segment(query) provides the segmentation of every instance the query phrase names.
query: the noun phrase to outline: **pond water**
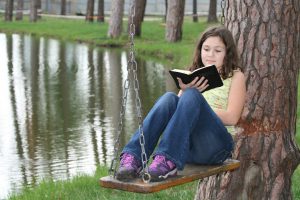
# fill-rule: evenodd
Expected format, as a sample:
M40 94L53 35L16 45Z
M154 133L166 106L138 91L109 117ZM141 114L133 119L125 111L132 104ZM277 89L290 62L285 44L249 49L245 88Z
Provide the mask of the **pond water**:
M18 191L24 185L36 185L41 179L50 177L56 180L63 180L79 174L92 174L98 165L110 166L119 118L124 81L127 76L127 50L101 48L77 43L27 35L11 34L0 34L0 158L0 199L5 199L9 193ZM143 109L143 114L147 113L157 98L166 91L176 91L175 86L164 65L150 60L142 60L137 57L141 101ZM127 142L137 126L135 100L135 96L131 89L128 95L123 132L120 140L122 146Z

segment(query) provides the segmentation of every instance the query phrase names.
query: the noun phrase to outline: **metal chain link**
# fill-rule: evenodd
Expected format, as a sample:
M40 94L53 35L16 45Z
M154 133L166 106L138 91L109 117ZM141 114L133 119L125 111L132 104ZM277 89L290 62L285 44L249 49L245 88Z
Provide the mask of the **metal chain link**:
M139 140L142 152L141 154L142 164L142 178L144 182L149 182L151 178L150 173L149 175L148 170L147 161L148 163L147 156L145 150L145 139L143 129L143 122L141 105L141 101L139 95L139 82L137 76L137 63L135 59L135 53L134 55L135 47L134 43L135 27L134 21L135 13L135 0L132 0L131 10L131 14L130 35L130 50L128 66L132 65L132 69L134 81L134 87L136 104L137 114L139 125L139 131L140 135Z
M122 131L123 121L126 106L128 90L130 85L130 81L129 78L132 73L134 81L133 83L135 95L135 100L137 112L138 121L139 125L139 131L140 135L139 140L142 152L141 154L142 164L142 178L145 183L149 182L152 179L148 171L147 161L147 156L145 150L145 139L143 129L143 122L141 105L141 101L139 95L139 82L137 76L137 63L135 59L135 46L134 42L135 28L134 20L135 14L135 0L132 0L130 10L131 16L131 20L129 28L130 45L129 58L127 68L128 73L125 81L124 88L124 92L122 100L122 104L120 113L120 117L118 129L117 136L114 147L114 155L112 161L111 166L109 170L111 176L113 171L115 178L117 165L116 162L120 144L120 136Z
M221 24L224 25L225 23L225 4L226 6L225 0L221 0L221 8L222 12L221 19Z

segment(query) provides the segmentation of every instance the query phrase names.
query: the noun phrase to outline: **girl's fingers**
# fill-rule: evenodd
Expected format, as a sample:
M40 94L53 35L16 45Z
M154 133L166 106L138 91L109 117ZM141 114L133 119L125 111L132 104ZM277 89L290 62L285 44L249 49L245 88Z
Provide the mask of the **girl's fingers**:
M199 91L202 92L210 85L207 84L203 87L198 88Z
M201 92L202 92L209 86L208 81L208 80L203 77L197 82L197 89Z
M179 85L183 84L182 80L179 78L177 78L177 79L179 83Z
M199 78L201 77L196 77L193 81L188 84L184 84L180 78L176 78L178 79L179 87L183 90L185 90L187 88L197 88L198 90L198 91L202 92L210 85L206 84L208 83L208 80L203 77Z
M193 81L188 84L189 87L196 87L197 83L198 83L199 77L196 77Z
M185 84L184 84L180 78L177 78L179 85L179 87L183 90L184 90L189 86Z
M199 80L198 82L197 80L196 87L198 87L202 85L204 86L207 82L207 79L204 78L206 77L201 77Z

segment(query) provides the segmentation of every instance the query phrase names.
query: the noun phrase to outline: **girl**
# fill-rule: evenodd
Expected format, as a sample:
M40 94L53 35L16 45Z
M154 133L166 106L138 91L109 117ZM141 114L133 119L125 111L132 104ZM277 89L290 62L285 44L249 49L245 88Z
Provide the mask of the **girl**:
M192 65L189 69L192 71L198 68L212 64L216 66L223 80L224 86L201 93L208 85L204 77L196 78L189 84L185 84L179 79L179 84L181 89L178 94L168 92L159 98L144 120L145 151L148 157L152 154L157 145L156 151L153 155L153 160L149 168L149 173L151 176L151 181L158 181L163 180L170 176L175 176L178 170L182 170L186 163L209 164L219 164L226 160L230 156L233 149L233 139L231 134L234 134L234 126L238 121L241 115L245 99L246 88L245 85L245 79L242 68L238 64L238 58L237 49L230 31L222 26L220 27L212 27L205 31L197 44ZM142 167L141 158L141 151L139 139L139 131L138 130L124 148L121 154L120 166L117 172L117 179L125 181L135 178L139 175Z

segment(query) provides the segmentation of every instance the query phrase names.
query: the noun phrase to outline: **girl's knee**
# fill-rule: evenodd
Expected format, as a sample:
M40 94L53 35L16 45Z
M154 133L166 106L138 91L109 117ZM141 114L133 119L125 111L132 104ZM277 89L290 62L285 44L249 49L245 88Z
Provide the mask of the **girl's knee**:
M201 93L195 88L189 88L185 90L182 95L181 98L189 103L197 102L201 101L199 102L205 101L205 99L202 94L203 93Z
M178 95L173 92L167 92L161 97L164 99L168 101L173 101L177 102L177 101L179 97L177 96Z
M166 106L170 106L172 105L176 106L179 98L174 92L167 92L162 96L160 97L159 102L160 100L160 105Z

